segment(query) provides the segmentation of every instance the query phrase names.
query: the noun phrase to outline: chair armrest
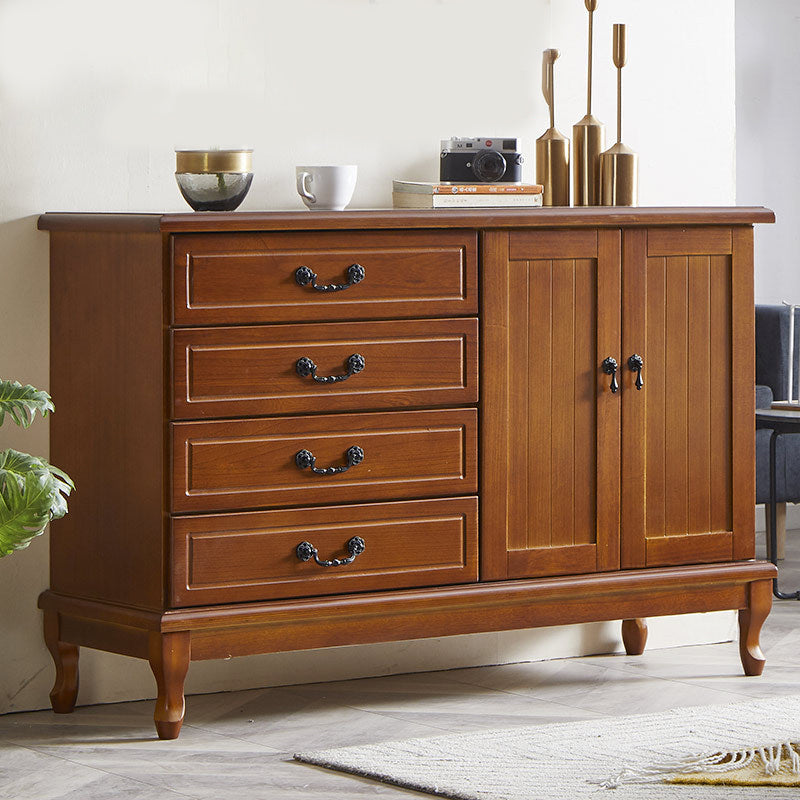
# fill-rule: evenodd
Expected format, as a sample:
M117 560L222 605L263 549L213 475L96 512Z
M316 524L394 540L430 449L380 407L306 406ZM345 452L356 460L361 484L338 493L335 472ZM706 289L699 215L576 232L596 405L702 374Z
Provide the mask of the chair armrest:
M771 407L773 400L773 392L769 386L761 385L756 385L755 389L756 393L756 408L762 409L766 409Z

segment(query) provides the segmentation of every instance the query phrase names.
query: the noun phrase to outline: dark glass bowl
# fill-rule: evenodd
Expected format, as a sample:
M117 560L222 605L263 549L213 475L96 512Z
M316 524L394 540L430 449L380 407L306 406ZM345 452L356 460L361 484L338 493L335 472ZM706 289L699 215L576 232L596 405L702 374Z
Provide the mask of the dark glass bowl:
M182 195L194 211L231 211L237 209L246 196L251 185L253 176L253 172L241 173L230 172L208 173L175 173L176 180Z

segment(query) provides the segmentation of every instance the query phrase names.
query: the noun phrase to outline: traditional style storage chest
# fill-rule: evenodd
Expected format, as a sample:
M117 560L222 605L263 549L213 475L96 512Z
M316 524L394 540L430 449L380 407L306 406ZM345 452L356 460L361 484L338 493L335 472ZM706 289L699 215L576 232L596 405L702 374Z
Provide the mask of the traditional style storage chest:
M555 209L122 215L46 214L39 225L51 234L51 390L60 411L51 424L51 458L73 476L78 488L51 539L51 589L41 595L46 641L56 663L53 709L68 712L76 702L78 647L87 646L149 659L158 683L155 722L161 738L177 737L183 716L183 681L191 659L622 618L624 643L631 654L645 648L644 616L739 608L744 672L759 675L764 664L757 637L771 606L772 565L754 561L754 372L752 224L774 220L765 208Z

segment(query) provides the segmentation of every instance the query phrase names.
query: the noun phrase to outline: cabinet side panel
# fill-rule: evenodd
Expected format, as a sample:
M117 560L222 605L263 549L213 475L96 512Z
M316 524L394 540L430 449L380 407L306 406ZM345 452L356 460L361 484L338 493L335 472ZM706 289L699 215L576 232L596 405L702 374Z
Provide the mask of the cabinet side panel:
M51 391L57 410L51 421L51 460L74 478L76 489L69 501L69 514L52 526L51 537L51 588L59 593L152 609L164 608L163 484L164 464L164 314L162 242L161 234L55 232L51 233Z
M754 558L755 472L755 437L754 430L755 400L754 396L755 372L753 229L749 227L736 227L733 233L732 280L732 379L733 383L732 430L733 460L732 458L734 559Z

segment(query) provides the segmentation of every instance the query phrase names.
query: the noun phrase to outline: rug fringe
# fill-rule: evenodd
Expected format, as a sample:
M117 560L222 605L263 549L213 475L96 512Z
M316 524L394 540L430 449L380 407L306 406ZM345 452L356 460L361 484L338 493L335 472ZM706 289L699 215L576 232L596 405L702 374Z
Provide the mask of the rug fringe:
M800 743L788 741L782 743L731 751L718 751L708 755L692 756L634 769L626 766L617 774L603 780L593 780L589 782L605 789L615 789L625 784L636 783L656 783L675 776L703 772L720 774L745 768L759 756L765 775L770 776L775 775L781 768L781 764L784 757L789 761L789 768L793 774L800 775Z

